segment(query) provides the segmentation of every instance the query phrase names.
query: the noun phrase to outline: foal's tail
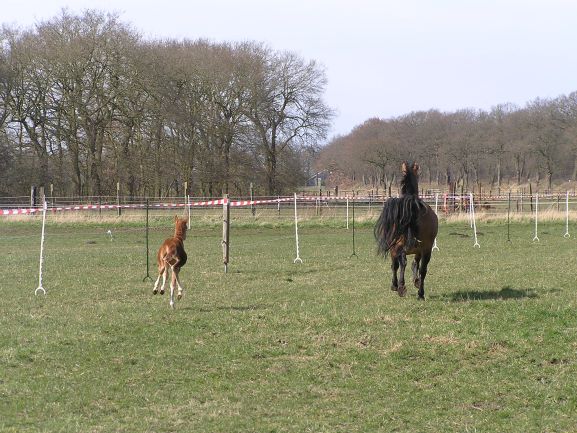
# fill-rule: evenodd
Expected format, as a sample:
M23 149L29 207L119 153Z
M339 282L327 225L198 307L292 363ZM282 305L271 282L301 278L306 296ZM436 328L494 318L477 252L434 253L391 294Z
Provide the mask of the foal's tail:
M159 251L158 256L158 264L164 268L171 269L176 262L178 262L178 256L175 247L170 243L170 239L167 239Z
M378 250L378 254L386 257L392 247L404 238L409 247L417 240L418 232L417 219L424 210L424 204L416 195L407 195L399 198L389 198L385 203L381 214L374 228L374 235L377 242Z

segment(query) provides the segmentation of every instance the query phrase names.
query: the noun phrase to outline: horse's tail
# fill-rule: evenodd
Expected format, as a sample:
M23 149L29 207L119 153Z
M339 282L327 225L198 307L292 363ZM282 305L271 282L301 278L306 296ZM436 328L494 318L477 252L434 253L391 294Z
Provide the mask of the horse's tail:
M386 257L390 249L400 241L404 237L405 243L411 246L417 239L418 234L417 219L424 210L424 203L417 196L411 195L407 195L399 198L388 198L384 205L383 209L374 229L374 235L377 242L378 250L378 254L382 255Z

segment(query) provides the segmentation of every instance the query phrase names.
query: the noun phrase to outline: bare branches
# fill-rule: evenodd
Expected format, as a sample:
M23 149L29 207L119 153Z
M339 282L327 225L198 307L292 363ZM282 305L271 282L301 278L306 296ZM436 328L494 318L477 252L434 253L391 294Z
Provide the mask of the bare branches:
M508 104L496 106L489 112L466 109L450 113L441 113L435 110L413 113L389 120L373 119L358 127L347 136L337 138L320 153L318 169L329 167L340 176L369 178L374 186L388 186L385 180L388 167L396 165L399 159L418 159L427 171L429 184L435 183L440 187L450 180L469 190L482 181L493 186L495 192L499 192L504 181L520 184L530 181L537 182L545 178L544 188L551 189L554 181L563 182L577 178L577 96L572 94L551 100L537 99L523 108ZM338 161L337 165L330 162Z
M60 15L24 32L6 29L2 32L0 51L0 130L5 136L5 147L19 148L29 163L27 183L54 184L61 193L100 194L112 191L120 180L129 195L148 193L162 194L181 193L183 182L188 182L190 191L207 195L218 195L234 187L238 194L252 183L264 192L275 193L298 182L299 176L288 176L279 181L278 172L304 173L306 154L301 149L317 145L326 135L332 113L322 100L326 79L322 69L292 53L278 53L256 43L217 44L206 41L144 41L136 32L113 15L91 10L77 16L64 11Z

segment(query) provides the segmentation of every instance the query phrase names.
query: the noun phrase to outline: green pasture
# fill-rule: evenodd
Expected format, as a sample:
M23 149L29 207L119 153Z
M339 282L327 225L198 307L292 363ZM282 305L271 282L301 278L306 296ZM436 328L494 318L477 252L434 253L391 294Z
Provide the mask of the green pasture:
M0 432L515 432L574 432L577 428L577 232L572 224L572 238L564 239L564 221L548 221L539 227L540 243L532 243L533 227L529 222L512 224L509 243L504 222L478 223L480 249L473 248L472 232L467 223L442 223L426 282L426 301L418 301L413 286L405 299L390 290L390 264L376 256L370 221L357 225L354 257L350 233L341 222L305 222L299 227L301 264L293 264L296 251L292 224L232 224L229 273L223 273L219 223L194 223L185 244L190 260L180 274L186 292L171 311L167 294L152 296L152 281L142 282L146 274L144 229L141 222L51 221L47 224L44 284L47 296L36 296L40 239L39 217L12 219L0 218ZM168 215L155 218L150 234L151 258L161 241L173 233L172 218Z

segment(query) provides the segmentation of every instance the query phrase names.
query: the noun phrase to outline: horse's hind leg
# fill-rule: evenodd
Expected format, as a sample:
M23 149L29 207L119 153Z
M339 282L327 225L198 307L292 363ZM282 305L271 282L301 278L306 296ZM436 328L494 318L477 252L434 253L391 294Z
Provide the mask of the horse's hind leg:
M420 287L420 278L419 274L420 268L419 270L420 264L421 256L420 254L416 254L413 262L412 265L413 281L416 288L419 289Z
M154 296L155 295L158 293L158 287L160 280L160 278L164 275L165 269L164 267L160 267L159 265L159 273L154 285L153 292ZM164 291L164 281L162 286L161 293L162 295Z
M422 259L422 261L420 267L420 282L419 286L418 295L419 299L424 300L424 283L427 272L428 264L431 258L431 251L427 251L429 252L424 253Z
M176 277L175 271L175 267L172 267L172 272L170 286L170 307L173 308L174 308L174 293Z
M179 275L180 268L176 268L176 266L173 271L173 278L174 280L175 278L178 289L177 298L179 300L181 299L183 294L183 290L182 286L180 282Z
M165 293L165 287L168 274L168 268L169 268L168 264L165 264L163 269L162 276L162 285L159 293L162 295Z
M396 291L398 290L398 284L397 273L399 266L399 262L397 256L393 254L394 255L391 255L392 262L391 266L392 272L392 279L391 290Z
M398 258L400 269L398 288L397 292L398 292L399 296L403 297L406 293L405 278L405 271L407 263L407 260L405 251L401 251L398 256Z

